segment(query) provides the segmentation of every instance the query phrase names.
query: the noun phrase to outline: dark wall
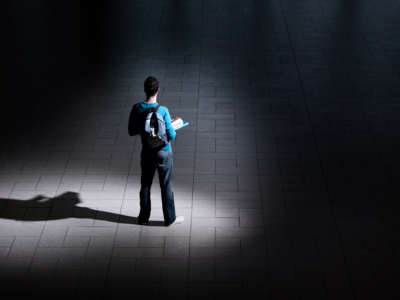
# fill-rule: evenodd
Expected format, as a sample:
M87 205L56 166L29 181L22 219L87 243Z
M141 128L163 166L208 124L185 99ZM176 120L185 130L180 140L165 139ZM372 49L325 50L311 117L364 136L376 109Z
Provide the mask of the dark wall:
M70 101L69 95L75 93L77 89L83 88L107 69L107 61L114 51L113 34L111 1L82 1L21 0L17 1L8 1L3 4L3 36L6 43L2 55L6 82L2 97L1 122L3 131L9 133L27 124L23 122L32 117L35 107L39 107L38 103L50 102L54 108L58 101Z

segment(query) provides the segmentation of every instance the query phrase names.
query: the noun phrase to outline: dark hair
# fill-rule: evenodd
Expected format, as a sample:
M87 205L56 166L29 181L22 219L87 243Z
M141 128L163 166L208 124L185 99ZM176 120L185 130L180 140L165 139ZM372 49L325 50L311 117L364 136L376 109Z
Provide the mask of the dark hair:
M154 77L152 76L148 76L144 83L144 90L146 94L147 98L149 98L155 95L159 88L159 84L158 80Z

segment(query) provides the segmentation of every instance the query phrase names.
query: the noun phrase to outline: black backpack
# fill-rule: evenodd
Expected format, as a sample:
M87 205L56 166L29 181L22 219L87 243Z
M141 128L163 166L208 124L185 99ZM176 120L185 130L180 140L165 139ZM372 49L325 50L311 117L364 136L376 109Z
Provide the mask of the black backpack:
M148 109L143 113L145 121L144 129L144 133L143 146L146 150L158 151L169 143L167 138L165 122L163 118L157 111L160 105L158 104L156 107Z

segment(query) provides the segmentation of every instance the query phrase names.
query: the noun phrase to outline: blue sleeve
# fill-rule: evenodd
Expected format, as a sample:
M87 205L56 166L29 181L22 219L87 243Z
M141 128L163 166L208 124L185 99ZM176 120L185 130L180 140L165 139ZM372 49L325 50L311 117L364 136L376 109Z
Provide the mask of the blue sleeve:
M166 131L168 139L169 140L174 140L176 136L176 133L172 126L171 122L171 118L169 113L168 108L166 108L166 112L164 118L165 123L166 127Z

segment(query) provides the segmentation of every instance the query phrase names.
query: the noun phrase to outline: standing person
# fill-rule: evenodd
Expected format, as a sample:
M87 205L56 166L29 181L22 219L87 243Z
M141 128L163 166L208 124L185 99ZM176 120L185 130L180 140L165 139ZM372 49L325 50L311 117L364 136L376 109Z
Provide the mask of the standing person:
M173 154L170 141L175 139L176 133L171 124L171 118L167 107L161 106L157 103L157 98L159 90L159 82L155 77L149 76L144 83L144 90L146 94L146 100L136 103L132 108L129 119L128 131L130 136L140 134L142 142L141 159L141 178L140 201L140 212L138 218L139 224L144 225L148 224L151 208L150 191L156 168L158 172L161 191L163 213L165 226L184 222L184 217L180 216L176 217L174 201L174 195L171 184L171 180L173 165ZM146 134L145 126L146 118L149 112L155 112L162 117L165 124L166 138L165 145L159 150L152 150L145 146L146 144L145 138Z

